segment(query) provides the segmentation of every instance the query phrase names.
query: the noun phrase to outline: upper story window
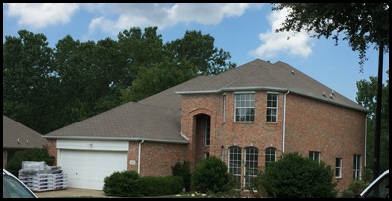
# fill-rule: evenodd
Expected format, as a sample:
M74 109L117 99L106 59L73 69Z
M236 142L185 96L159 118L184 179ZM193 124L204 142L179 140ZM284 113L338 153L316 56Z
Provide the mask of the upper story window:
M278 117L277 119L278 101L278 93L272 93L268 92L267 95L267 113L266 118L267 122L277 122Z
M361 155L354 155L353 162L353 181L361 180Z
M225 123L226 121L226 94L224 94L222 98L223 104L223 106L222 111L223 109L222 118L222 123Z
M255 99L254 92L248 92L244 93L236 93L235 96L235 122L254 122L255 110L255 104L254 106Z
M320 163L320 152L312 151L310 151L309 154L309 158Z

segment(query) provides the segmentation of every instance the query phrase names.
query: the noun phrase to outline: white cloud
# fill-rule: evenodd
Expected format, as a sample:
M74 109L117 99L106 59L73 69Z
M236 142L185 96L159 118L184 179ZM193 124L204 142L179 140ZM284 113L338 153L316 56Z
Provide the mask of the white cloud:
M79 9L79 5L74 3L9 3L8 6L7 16L20 18L17 20L18 25L25 25L32 28L43 28L50 25L59 24L57 23L64 24L69 23L73 14Z
M312 52L313 41L311 37L305 32L296 33L292 32L282 32L276 33L275 30L280 27L286 16L288 12L287 10L282 10L278 11L274 11L268 16L268 20L271 25L271 28L268 32L259 34L259 38L263 43L256 49L249 52L249 55L256 58L270 59L276 57L279 53L283 52L293 56L305 57L309 56Z
M157 26L161 30L175 25L179 23L190 23L194 22L207 25L219 24L224 18L241 16L248 8L260 8L263 4L233 3L154 3L113 3L111 4L107 4L105 15L91 21L89 28L93 31L97 29L111 34L112 35L116 35L123 30L127 30L131 27L144 27Z

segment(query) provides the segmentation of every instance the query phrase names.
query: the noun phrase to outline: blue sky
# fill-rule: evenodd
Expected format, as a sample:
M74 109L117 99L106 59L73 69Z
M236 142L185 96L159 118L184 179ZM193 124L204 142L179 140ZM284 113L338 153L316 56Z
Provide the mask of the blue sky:
M284 19L287 13L283 11L271 11L271 5L260 3L256 4L240 3L166 3L162 4L156 3L66 3L19 3L13 4L3 3L3 44L6 36L18 36L18 31L24 29L36 34L43 33L47 38L50 47L54 48L57 42L70 34L74 40L86 41L91 40L96 41L109 37L117 41L117 34L132 27L140 27L143 31L145 27L157 26L164 43L182 38L187 30L201 31L202 34L210 34L215 40L214 46L230 53L231 57L230 61L235 63L239 66L258 58L273 63L281 61L290 65L337 92L356 102L355 100L357 91L356 82L363 79L368 80L370 76L378 76L378 51L371 46L367 52L368 59L363 66L363 73L360 72L359 59L359 53L352 51L347 41L340 40L339 45L335 46L335 40L322 38L318 39L312 38L306 33L275 33L274 31ZM388 78L386 72L389 67L389 52L383 56L383 84Z

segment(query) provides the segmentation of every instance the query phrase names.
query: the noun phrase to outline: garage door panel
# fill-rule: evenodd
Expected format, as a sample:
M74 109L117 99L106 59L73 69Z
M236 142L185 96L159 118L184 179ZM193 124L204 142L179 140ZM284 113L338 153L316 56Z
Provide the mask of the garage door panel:
M59 165L68 176L68 187L79 188L102 190L104 182L103 181L105 177L110 176L113 172L126 170L127 162L127 153L125 152L92 151L72 150L60 150L60 156Z

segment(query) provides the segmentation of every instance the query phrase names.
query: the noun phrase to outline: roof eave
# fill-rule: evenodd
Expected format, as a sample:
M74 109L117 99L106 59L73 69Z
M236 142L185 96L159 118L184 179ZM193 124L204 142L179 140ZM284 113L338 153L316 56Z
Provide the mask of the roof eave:
M99 137L93 136L95 137L83 136L43 136L44 138L51 139L59 139L78 140L104 140L123 141L142 141L159 142L168 143L185 144L189 144L189 141L186 141L184 138L184 141L180 140L176 140L156 139L145 138L123 137Z

